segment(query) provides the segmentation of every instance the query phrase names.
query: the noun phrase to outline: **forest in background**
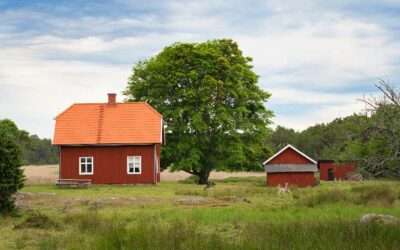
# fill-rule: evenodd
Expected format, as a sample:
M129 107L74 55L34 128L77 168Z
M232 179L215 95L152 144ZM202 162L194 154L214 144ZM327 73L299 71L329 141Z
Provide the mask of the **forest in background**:
M58 149L52 146L52 143L50 139L42 139L35 135L30 135L27 131L19 129L14 122L8 119L0 119L0 124L3 128L7 130L9 134L13 135L13 136L19 145L23 154L22 165L35 165L58 164Z
M328 159L332 159L338 162L354 162L362 174L367 177L400 177L400 92L392 85L387 82L381 80L375 85L381 92L381 96L375 96L365 97L359 100L365 104L365 109L363 113L356 114L343 118L338 118L328 123L317 124L306 129L298 132L292 129L281 126L277 126L272 132L266 142L271 148L275 152L288 144L295 146L316 160Z

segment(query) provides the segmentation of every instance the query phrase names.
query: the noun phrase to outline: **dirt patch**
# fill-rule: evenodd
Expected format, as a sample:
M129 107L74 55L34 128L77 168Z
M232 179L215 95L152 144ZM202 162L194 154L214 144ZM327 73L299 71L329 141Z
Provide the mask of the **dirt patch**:
M57 182L58 176L58 165L48 165L34 166L23 166L22 168L26 177L26 184L53 184ZM210 179L224 179L230 177L264 177L265 175L264 173L246 172L212 172L210 175ZM170 172L168 169L161 172L161 180L167 181L182 180L190 176L191 175L187 173L182 171L174 172Z
M54 193L39 193L23 192L19 192L15 194L16 202L17 207L22 210L39 209L44 207L48 208L52 208L57 210L61 212L65 212L70 210L79 209L83 209L96 210L105 207L114 207L135 206L133 205L142 206L148 204L153 204L157 203L162 202L160 199L156 199L151 197L98 197L94 198L90 197L67 197L58 195Z

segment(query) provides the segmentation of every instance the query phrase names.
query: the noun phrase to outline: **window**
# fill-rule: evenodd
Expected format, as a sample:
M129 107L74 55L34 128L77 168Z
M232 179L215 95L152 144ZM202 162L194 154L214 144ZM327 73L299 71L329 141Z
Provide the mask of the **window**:
M127 159L127 173L130 174L141 174L141 156L128 156Z
M93 157L79 157L79 174L82 175L92 175L93 173L93 166L94 162L93 161Z

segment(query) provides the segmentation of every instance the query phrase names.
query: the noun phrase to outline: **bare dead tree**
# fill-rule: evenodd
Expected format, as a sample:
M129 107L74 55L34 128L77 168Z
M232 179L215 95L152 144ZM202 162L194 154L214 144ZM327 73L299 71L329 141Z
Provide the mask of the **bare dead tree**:
M400 176L400 92L392 84L380 78L378 82L375 86L380 90L382 96L378 97L372 95L368 97L365 96L358 100L365 104L365 114L369 117L367 127L366 125L359 136L361 136L360 140L371 152L365 156L358 159L356 159L371 176L378 177L392 175L396 175Z

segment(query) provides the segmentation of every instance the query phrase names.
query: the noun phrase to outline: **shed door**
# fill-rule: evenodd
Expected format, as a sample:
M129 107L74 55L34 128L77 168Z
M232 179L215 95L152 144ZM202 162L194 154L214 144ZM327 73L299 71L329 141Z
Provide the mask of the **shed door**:
M328 181L333 181L334 179L334 174L333 169L328 169Z

